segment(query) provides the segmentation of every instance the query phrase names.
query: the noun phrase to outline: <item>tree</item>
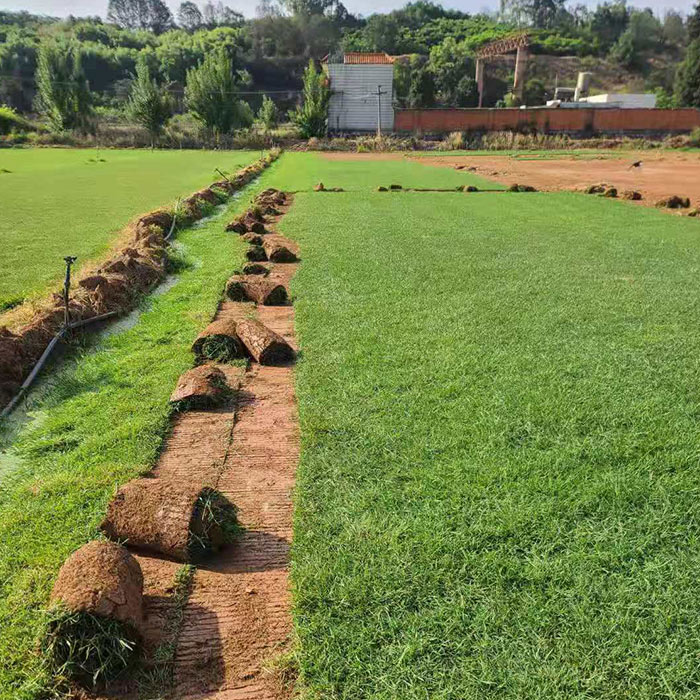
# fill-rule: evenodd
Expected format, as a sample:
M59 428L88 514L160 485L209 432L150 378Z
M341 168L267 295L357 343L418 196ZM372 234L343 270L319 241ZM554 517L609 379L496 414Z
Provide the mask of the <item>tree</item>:
M685 46L688 37L686 28L681 14L671 9L664 14L662 29L662 34L664 42L671 47L678 47Z
M675 89L675 95L679 103L683 106L700 108L700 37L691 42L688 48L685 59L679 66L676 78Z
M297 109L293 116L294 121L300 129L303 138L322 137L327 133L328 110L328 104L330 97L330 90L326 78L322 72L317 71L314 61L310 60L303 76L303 102Z
M464 75L458 82L452 96L452 106L464 108L467 107L476 107L478 104L478 87L474 78L469 75Z
M215 4L212 2L207 2L203 7L202 15L204 24L210 29L221 26L225 26L240 27L244 22L244 17L239 13L226 6L221 1Z
M632 68L641 65L644 52L652 49L661 44L662 28L660 23L650 10L633 11L630 15L627 27L611 50L611 57L625 67Z
M448 37L441 44L431 48L428 66L435 80L435 84L442 103L449 106L461 106L460 103L470 100L471 86L462 79L474 75L474 64L464 42L458 42L452 37ZM475 86L472 91L476 94Z
M197 5L193 2L188 0L181 3L179 8L177 17L179 26L187 31L194 31L200 28L204 24L202 14Z
M278 124L278 110L273 100L264 94L261 106L257 114L257 123L261 126L264 131L270 131Z
M142 56L137 63L136 72L127 106L127 113L132 120L147 130L150 136L153 148L168 121L173 113L173 105L170 96L166 90L158 86L157 82L152 78L146 58Z
M602 5L598 5L591 18L591 29L602 52L606 53L618 40L627 27L630 14L626 6L625 0L618 0L615 2L606 2Z
M37 105L40 111L48 120L52 129L58 132L71 129L88 130L92 113L91 95L82 68L80 45L74 42L66 44L51 40L46 40L40 44L36 74L37 90Z
M689 39L693 41L696 39L700 39L700 2L698 2L695 7L693 13L687 18L687 30Z
M323 14L328 10L333 8L335 4L335 0L282 0L282 3L288 11L295 15L319 15Z
M173 24L172 14L163 0L109 0L107 16L107 20L123 28L130 29L140 29L149 30L159 34L171 28Z
M544 82L540 79L536 78L532 78L525 83L523 97L525 105L532 106L542 105L545 103L547 95Z
M252 121L250 110L247 104L238 99L239 87L242 76L234 70L233 62L224 50L208 53L200 65L187 72L185 95L186 105L193 115L218 142L221 136L243 126L249 126Z
M426 66L422 65L412 71L408 97L408 106L411 108L429 108L434 106L435 102L435 87L433 78Z

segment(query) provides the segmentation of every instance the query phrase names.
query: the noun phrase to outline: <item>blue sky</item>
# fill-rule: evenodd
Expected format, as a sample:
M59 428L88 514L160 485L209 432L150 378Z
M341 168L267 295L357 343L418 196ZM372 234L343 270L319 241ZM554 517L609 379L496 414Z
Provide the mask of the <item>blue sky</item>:
M76 15L105 15L108 0L0 0L0 9L11 10L26 10L30 12L57 16ZM390 10L404 5L406 0L345 0L349 11L367 16L373 12ZM628 4L652 8L659 13L672 9L687 13L691 10L695 0L672 1L674 0L640 0ZM497 9L499 0L444 0L443 4L447 7L454 8L469 12L477 12L487 8ZM259 0L230 0L226 4L247 16L253 16ZM174 11L179 6L179 2L174 0L167 2ZM589 0L588 5L594 5L598 3Z

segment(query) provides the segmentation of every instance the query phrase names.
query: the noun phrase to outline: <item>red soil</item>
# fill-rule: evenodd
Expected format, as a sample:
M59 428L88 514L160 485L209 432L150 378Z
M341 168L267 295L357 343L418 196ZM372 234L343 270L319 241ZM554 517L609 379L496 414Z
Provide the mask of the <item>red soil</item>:
M583 154L581 158L562 158L554 151L544 157L521 155L517 157L502 155L473 155L437 156L396 153L324 153L323 157L333 160L400 160L407 158L426 165L454 168L460 166L465 172L471 172L507 185L515 183L532 185L541 190L581 190L589 185L603 182L615 186L620 193L625 190L638 190L644 197L640 204L653 205L660 199L675 194L690 198L693 206L700 206L700 154L668 151L646 151L602 154L596 157ZM642 167L630 168L632 163L642 160ZM426 175L426 186L429 186L429 175Z
M291 625L288 572L292 527L292 493L299 452L299 438L292 366L274 367L251 363L246 370L220 364L230 386L240 386L235 405L211 411L189 411L179 415L153 474L159 479L183 480L217 489L238 507L238 517L245 530L237 543L214 556L197 569L190 598L187 604L175 659L173 697L273 700L289 697L291 692L283 680L283 671L273 671L275 660L288 648ZM240 320L254 316L296 348L294 336L294 311L292 306L255 306L251 303L224 301L215 319ZM152 577L172 579L169 563L139 556L149 589L154 591L153 601L147 604L149 639L157 638L167 604L159 600L158 591L163 582L148 581ZM297 264L265 264L272 270L269 278L285 285L296 271ZM276 234L266 235L296 251L296 245Z

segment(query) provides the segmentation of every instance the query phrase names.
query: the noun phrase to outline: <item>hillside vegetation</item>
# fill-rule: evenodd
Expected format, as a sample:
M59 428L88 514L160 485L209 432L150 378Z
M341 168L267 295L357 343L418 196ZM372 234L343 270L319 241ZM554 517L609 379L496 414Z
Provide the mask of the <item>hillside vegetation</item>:
M507 0L498 16L465 13L420 0L394 11L363 18L354 16L337 0L263 0L255 19L247 20L223 4L183 2L175 17L161 0L109 0L106 18L70 18L64 21L22 13L0 12L0 102L7 105L0 132L26 128L19 115L36 112L53 131L94 131L97 124L131 121L148 129L154 143L168 123L193 125L213 137L251 128L273 129L301 99L302 72L309 60L344 51L384 51L401 57L396 61L395 100L399 107L476 106L477 92L474 77L474 54L484 43L527 29L537 61L526 85L525 101L534 105L551 96L555 82L570 84L577 69L594 69L600 89L655 90L661 106L700 105L700 5L688 19L672 11L659 18L652 11L632 8L621 1L604 3L593 9L566 5L564 0ZM512 62L487 73L486 106L513 105L509 89ZM214 113L221 105L194 106L194 85L206 85L203 94L225 93L236 112L215 128L201 113ZM540 57L565 57L571 71L541 71ZM133 104L138 87L143 104L152 105L158 120L150 122ZM602 77L611 71L617 73L611 81Z

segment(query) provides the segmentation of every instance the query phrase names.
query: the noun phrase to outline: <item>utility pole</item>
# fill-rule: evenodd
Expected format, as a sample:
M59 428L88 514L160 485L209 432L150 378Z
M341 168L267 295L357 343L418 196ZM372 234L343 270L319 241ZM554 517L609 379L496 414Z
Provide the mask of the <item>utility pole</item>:
M381 131L381 96L387 94L387 92L381 90L381 85L377 85L377 90L376 94L378 99L377 103L378 107L377 135L380 139L382 134Z

